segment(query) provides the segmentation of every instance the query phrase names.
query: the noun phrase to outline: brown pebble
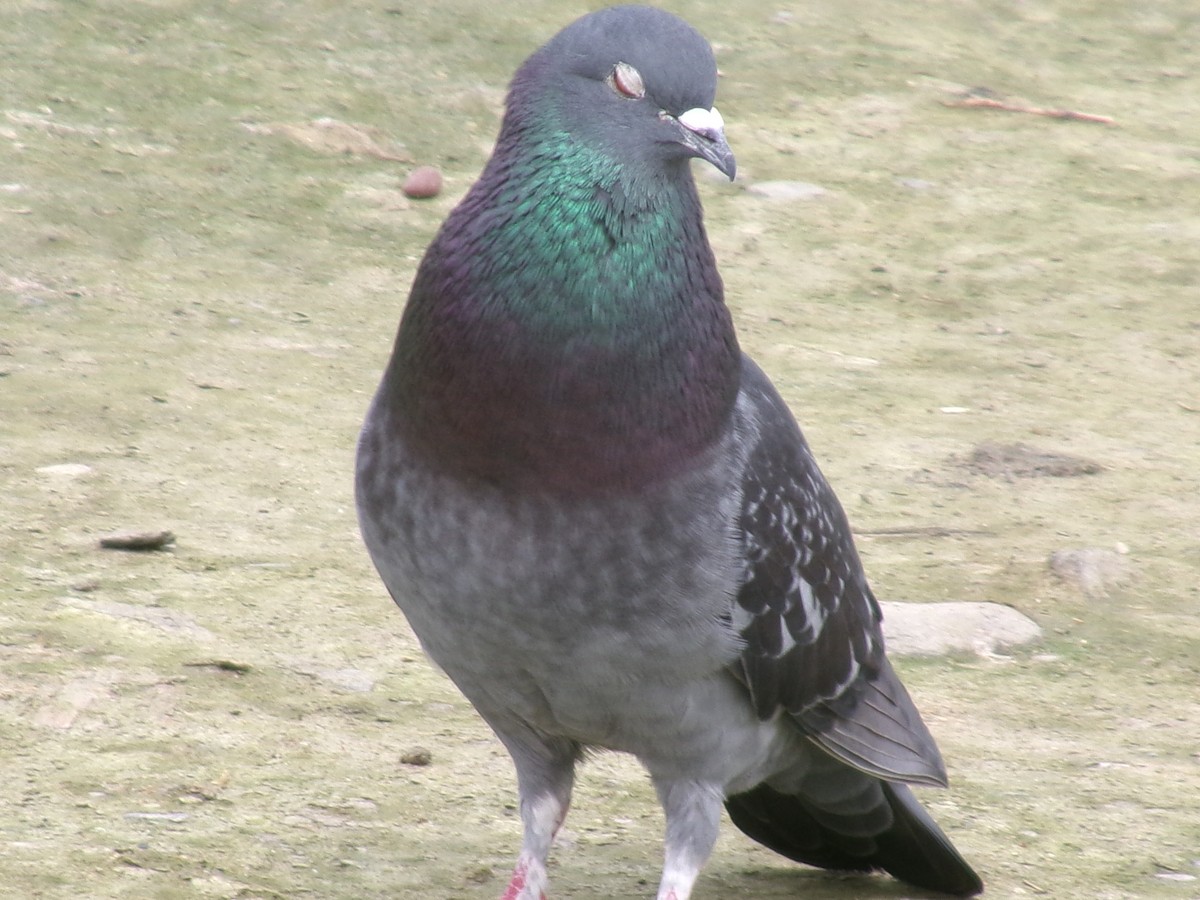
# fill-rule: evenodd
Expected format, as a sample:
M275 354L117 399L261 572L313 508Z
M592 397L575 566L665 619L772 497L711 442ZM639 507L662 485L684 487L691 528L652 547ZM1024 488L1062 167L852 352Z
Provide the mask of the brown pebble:
M407 751L401 755L400 760L403 764L422 767L430 765L432 761L432 755L430 751L423 747L416 747Z
M419 199L432 198L440 193L443 183L442 175L436 167L426 165L418 167L410 172L402 184L402 191L408 198Z

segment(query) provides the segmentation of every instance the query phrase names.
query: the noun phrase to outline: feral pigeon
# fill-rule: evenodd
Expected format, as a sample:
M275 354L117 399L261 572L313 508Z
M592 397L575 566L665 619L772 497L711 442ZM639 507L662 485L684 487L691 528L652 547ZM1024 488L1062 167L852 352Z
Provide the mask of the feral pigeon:
M576 763L594 748L630 752L646 767L667 818L659 900L687 900L717 838L722 806L745 834L793 860L838 870L883 870L922 888L965 896L981 891L981 882L906 786L946 783L940 752L884 654L880 610L865 578L845 516L783 401L761 369L740 351L704 226L689 161L704 160L732 179L736 166L715 106L716 66L709 44L680 18L652 8L622 5L583 16L541 47L516 71L493 155L481 176L449 216L419 264L393 349L358 442L356 489L361 530L374 563L426 652L444 670L500 738L515 763L524 837L505 900L537 900L545 894L547 852L567 813Z

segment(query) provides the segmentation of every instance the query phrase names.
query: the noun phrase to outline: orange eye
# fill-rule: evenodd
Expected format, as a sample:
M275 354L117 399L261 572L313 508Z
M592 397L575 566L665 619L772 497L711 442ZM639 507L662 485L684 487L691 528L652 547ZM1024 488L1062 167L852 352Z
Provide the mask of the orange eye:
M622 95L632 99L642 99L645 95L645 87L642 77L635 67L623 62L618 62L614 68L609 78L610 85Z

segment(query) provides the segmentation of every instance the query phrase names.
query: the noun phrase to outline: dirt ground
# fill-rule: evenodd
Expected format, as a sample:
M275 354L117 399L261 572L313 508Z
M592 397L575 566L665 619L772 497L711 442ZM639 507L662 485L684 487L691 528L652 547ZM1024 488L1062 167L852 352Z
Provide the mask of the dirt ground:
M0 894L24 898L496 898L520 841L510 767L498 744L418 648L360 548L351 500L352 449L420 252L485 160L509 75L526 54L585 7L574 3L411 3L9 0L0 16L0 818ZM922 795L998 898L1200 898L1200 147L1200 21L1192 0L864 3L703 2L669 3L714 41L723 75L718 101L743 173L733 186L702 177L710 231L743 340L794 407L854 523L877 594L892 600L997 600L1033 616L1047 632L1041 646L1000 656L902 660L899 665L949 760L953 789ZM551 870L555 898L648 897L658 877L661 818L646 780L626 759L603 755L588 765ZM696 892L699 899L910 897L889 879L840 878L781 861L727 827ZM170 530L176 542L157 553L100 549L101 536L126 530ZM399 181L418 162L442 168L447 190L431 202L405 199ZM1049 567L1051 554L1090 548L1109 562L1089 581ZM1111 123L978 106L979 101L1112 117ZM782 196L778 180L815 185Z

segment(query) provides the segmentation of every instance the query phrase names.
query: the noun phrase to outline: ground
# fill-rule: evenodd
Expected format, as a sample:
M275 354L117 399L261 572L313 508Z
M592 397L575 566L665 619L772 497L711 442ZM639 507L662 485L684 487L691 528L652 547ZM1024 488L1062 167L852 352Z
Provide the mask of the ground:
M180 0L78 4L12 0L0 33L0 591L0 881L10 896L37 898L495 898L520 840L509 763L488 731L419 650L360 547L350 498L353 444L423 245L483 164L514 66L582 7L557 0L523 4L520 18L497 3L222 3ZM1041 645L998 656L901 660L899 666L949 761L952 790L921 794L997 897L1200 898L1200 539L1200 95L1195 54L1200 28L1192 3L1026 2L794 4L669 3L715 42L722 76L718 101L743 173L733 186L701 177L710 231L742 340L790 402L850 515L877 594L889 599L1011 603L1046 629ZM589 763L551 870L555 899L649 896L657 879L661 819L645 779L626 759L603 755ZM844 879L790 865L726 827L696 897L904 897L907 889L885 879ZM124 529L171 530L176 543L156 553L100 549L99 537ZM418 163L440 167L447 189L435 200L409 201L397 187ZM1081 580L1049 558L1081 549L1107 556L1116 575ZM1110 123L964 105L964 97L1111 117ZM781 180L816 186L752 193L748 186ZM1021 465L1018 446L1067 466Z

